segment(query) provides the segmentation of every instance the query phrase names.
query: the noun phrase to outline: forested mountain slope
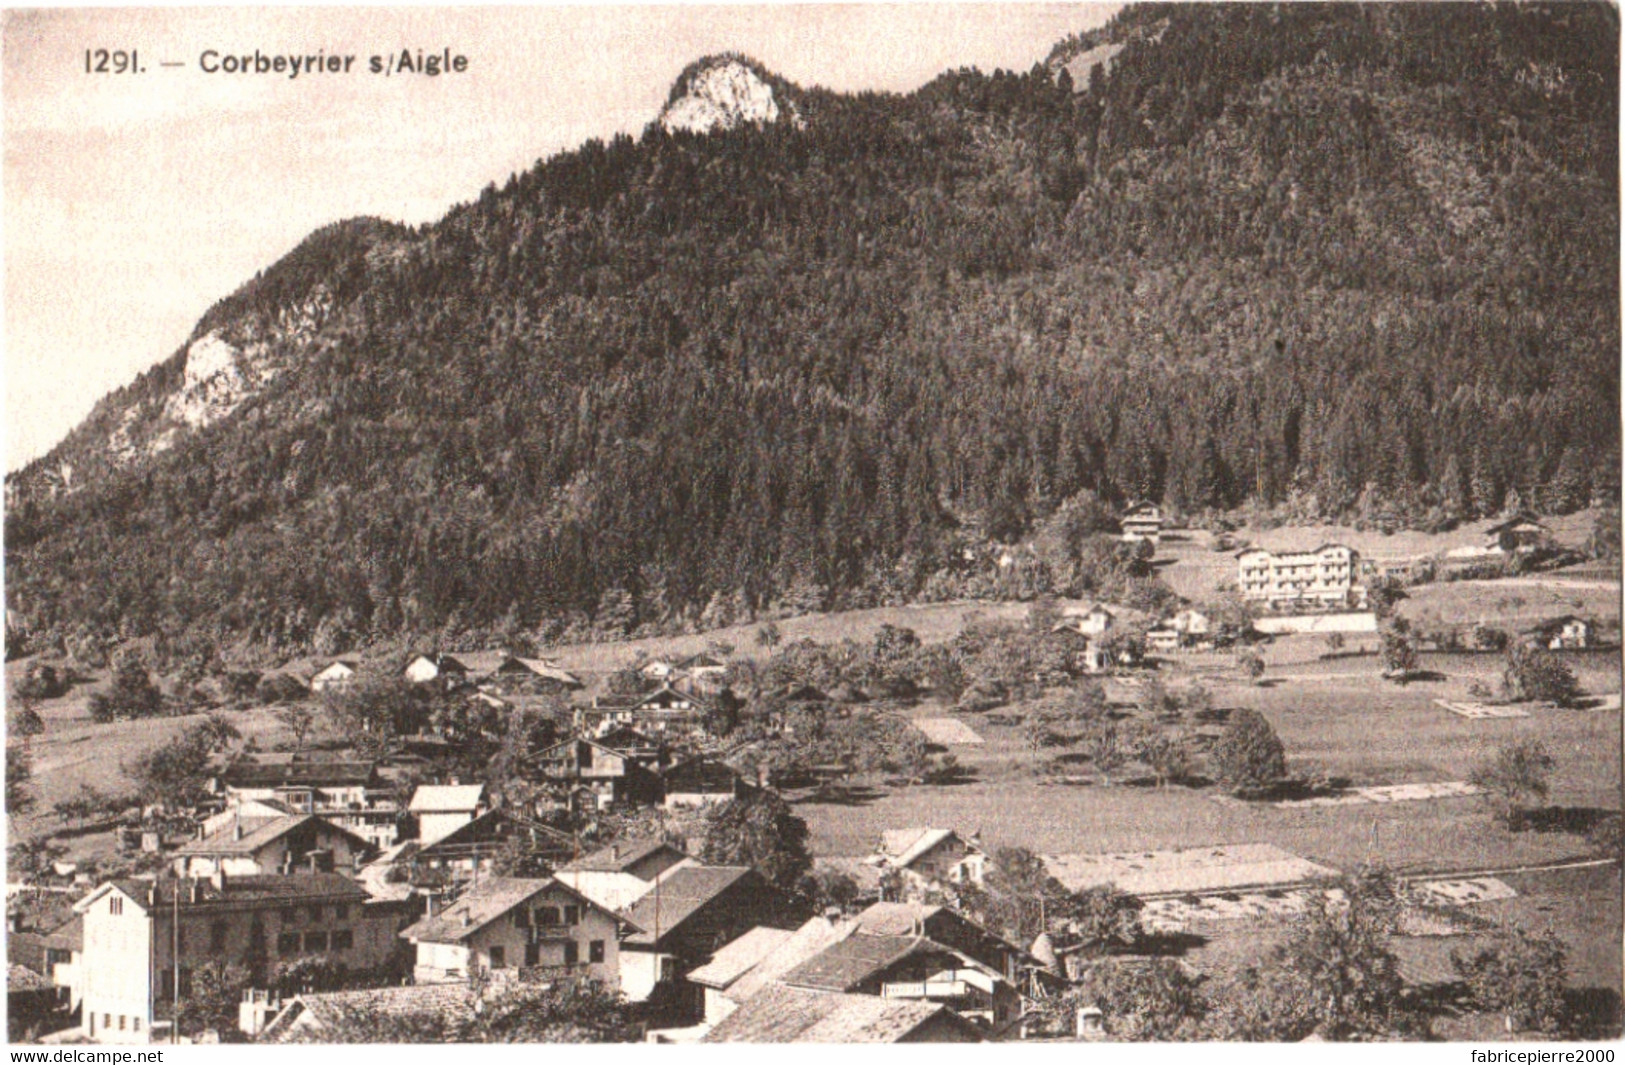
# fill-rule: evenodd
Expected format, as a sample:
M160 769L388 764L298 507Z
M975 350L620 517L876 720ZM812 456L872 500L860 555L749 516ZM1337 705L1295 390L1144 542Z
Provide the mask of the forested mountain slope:
M234 643L274 656L412 633L615 631L698 618L720 623L778 601L823 608L907 599L964 564L966 540L1023 538L1084 490L1114 504L1143 495L1191 512L1257 501L1316 516L1385 515L1402 523L1499 511L1510 493L1550 510L1574 509L1618 479L1617 12L1601 5L1211 5L1134 7L1025 74L949 72L910 95L841 95L793 86L751 64L686 84L745 84L755 96L730 127L700 134L674 123L553 157L419 230L363 219L326 228L206 314L186 348L110 398L54 452L8 479L7 604L32 633ZM1074 83L1066 64L1106 43L1111 57ZM674 98L666 113L706 114Z

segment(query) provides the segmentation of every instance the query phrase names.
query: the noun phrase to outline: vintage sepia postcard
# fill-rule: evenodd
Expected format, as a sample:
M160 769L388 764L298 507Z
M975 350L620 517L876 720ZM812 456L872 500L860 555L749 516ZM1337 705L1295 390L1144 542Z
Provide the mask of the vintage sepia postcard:
M1612 1062L1612 1048L1509 1058L1501 1043L1618 1041L1622 989L1619 8L1603 4L1422 2L444 7L11 8L3 11L7 1033L10 1044L84 1045L49 1061L150 1063L249 1044L1088 1043L1094 1055L1141 1043L1447 1042L1458 1062Z

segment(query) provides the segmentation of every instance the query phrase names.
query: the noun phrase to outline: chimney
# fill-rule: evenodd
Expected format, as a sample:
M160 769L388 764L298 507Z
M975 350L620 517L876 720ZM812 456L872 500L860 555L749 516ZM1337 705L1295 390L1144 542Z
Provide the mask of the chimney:
M188 886L188 902L192 905L197 905L201 900L201 882L198 878L194 877L189 879ZM176 889L179 890L179 884Z
M240 841L244 835L243 827L239 819L234 822L233 835L233 839Z
M220 894L224 895L227 885L227 874L223 865L219 865L211 877L211 883Z
M610 858L616 861L619 857L619 848L618 844L611 844L610 849Z
M438 896L433 893L429 893L424 896L425 898L426 909L425 913L427 917L434 918L437 914L438 908L437 904L438 900Z
M465 909L461 916L461 923L464 928L471 926L472 921L470 912Z

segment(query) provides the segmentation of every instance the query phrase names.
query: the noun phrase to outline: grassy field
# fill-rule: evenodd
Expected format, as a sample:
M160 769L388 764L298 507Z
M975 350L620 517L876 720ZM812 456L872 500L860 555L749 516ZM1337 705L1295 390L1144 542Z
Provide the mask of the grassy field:
M1237 544L1246 543L1276 551L1310 550L1329 541L1348 545L1368 559L1395 560L1431 556L1457 548L1481 546L1485 541L1484 530L1496 522L1485 520L1465 525L1446 533L1431 534L1415 531L1403 531L1390 534L1335 525L1296 526L1267 529L1244 527L1231 534ZM1158 568L1160 577L1177 593L1193 601L1209 598L1220 585L1233 585L1236 579L1235 551L1214 551L1212 537L1204 531L1182 530L1165 535L1157 556L1172 563ZM1556 542L1566 546L1580 546L1589 538L1594 522L1594 512L1587 511L1545 520ZM1618 616L1617 593L1613 614Z
M961 631L967 619L976 616L991 620L1019 621L1026 616L1028 604L967 601L807 615L775 622L785 643L803 638L829 644L848 637L866 642L885 624L911 628L925 644L945 641ZM548 651L563 667L587 679L602 676L632 663L640 652L652 658L682 658L705 650L716 641L734 646L736 656L766 657L767 651L756 644L759 622L694 635L652 638L595 644L562 645Z
M1298 809L1215 801L1211 789L1042 784L1018 729L990 725L983 716L962 718L987 740L983 746L954 748L957 758L976 772L972 782L884 791L848 803L801 803L797 811L810 822L815 851L834 855L869 852L882 828L921 825L979 830L991 845L1016 844L1047 852L1119 851L1217 843L1269 842L1306 857L1348 869L1374 857L1400 868L1450 868L1549 861L1587 853L1582 837L1559 832L1510 833L1493 824L1474 799L1445 799L1394 804ZM1557 761L1551 803L1576 808L1620 808L1620 714L1541 709L1526 719L1467 721L1432 704L1433 697L1466 685L1461 675L1401 687L1379 680L1373 660L1340 659L1325 663L1327 678L1255 685L1225 680L1208 682L1218 706L1257 708L1280 733L1295 771L1319 771L1365 785L1463 780L1475 763L1503 743L1529 736L1541 738ZM1369 677L1336 679L1349 670L1366 670Z

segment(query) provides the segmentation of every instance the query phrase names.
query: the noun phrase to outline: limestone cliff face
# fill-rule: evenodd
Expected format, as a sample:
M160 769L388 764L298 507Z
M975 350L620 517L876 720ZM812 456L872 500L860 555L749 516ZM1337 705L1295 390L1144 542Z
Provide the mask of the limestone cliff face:
M800 127L802 121L793 102L780 96L763 72L742 58L725 56L705 59L687 69L679 79L672 97L660 114L659 121L666 130L702 133L732 129L749 124L767 124L785 119Z

